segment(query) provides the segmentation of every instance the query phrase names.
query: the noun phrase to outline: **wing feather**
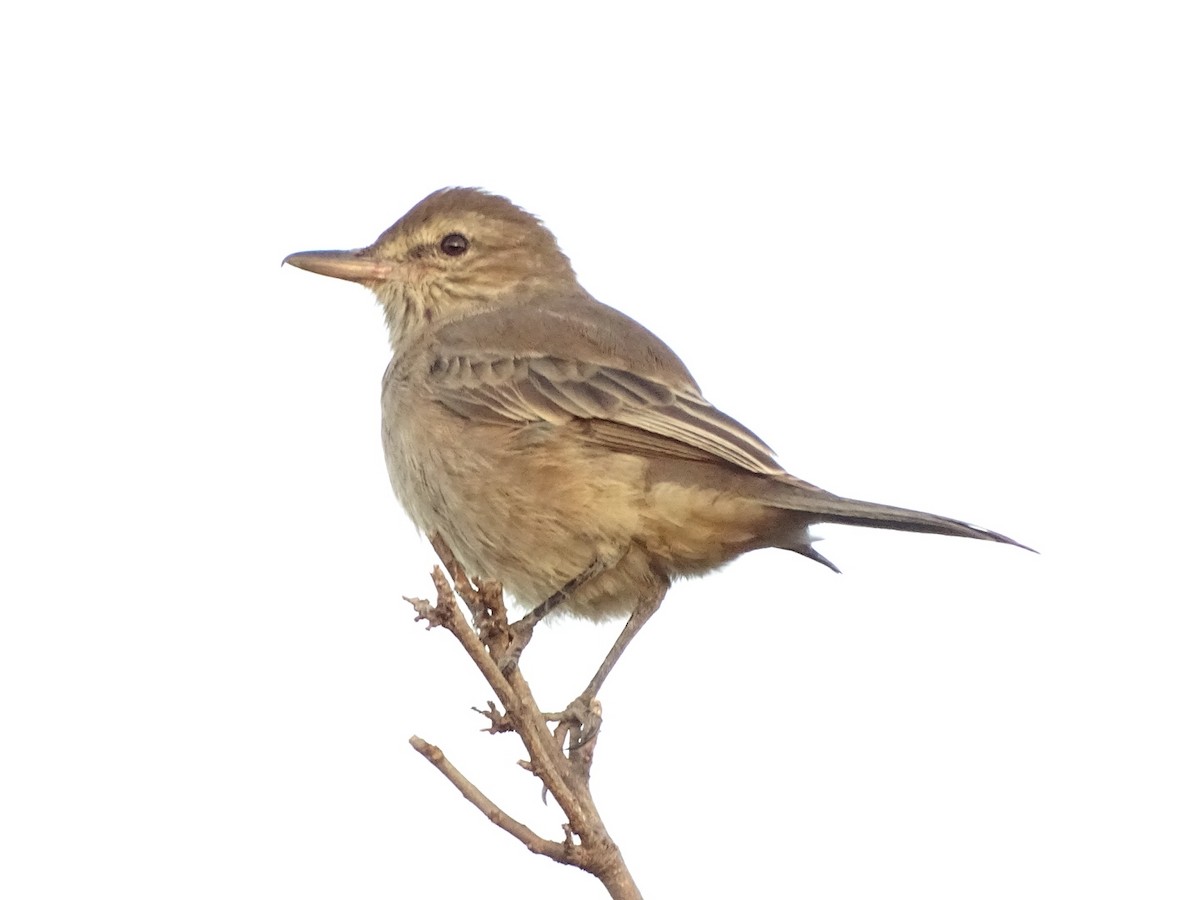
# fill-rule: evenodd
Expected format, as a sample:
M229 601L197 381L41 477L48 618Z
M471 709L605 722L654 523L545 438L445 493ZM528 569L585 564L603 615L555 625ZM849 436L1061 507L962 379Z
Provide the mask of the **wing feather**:
M440 403L462 416L494 423L538 423L563 424L576 420L590 423L583 433L608 449L696 460L719 460L759 474L783 474L770 447L749 430L708 403L691 382L677 386L615 366L581 362L548 355L503 356L485 351L468 356L462 354L438 356L430 369L430 382Z

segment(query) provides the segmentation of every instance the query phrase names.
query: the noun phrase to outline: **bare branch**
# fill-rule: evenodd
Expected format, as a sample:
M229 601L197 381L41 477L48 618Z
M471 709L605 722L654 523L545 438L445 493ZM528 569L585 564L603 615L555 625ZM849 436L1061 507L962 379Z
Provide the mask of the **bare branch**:
M449 780L462 794L471 803L496 825L517 839L532 852L552 858L561 863L578 865L578 861L570 859L564 843L558 843L542 838L525 825L506 813L484 794L448 760L441 749L415 735L410 738L410 744Z
M417 621L426 621L428 628L443 627L454 636L495 693L501 708L489 700L487 710L477 710L489 720L491 733L513 731L521 738L530 758L518 764L542 780L545 794L552 795L566 817L563 842L547 841L498 807L445 758L440 749L414 736L409 743L428 760L481 812L535 853L584 869L599 878L616 900L641 900L639 893L615 843L608 834L590 793L590 769L596 747L600 712L598 704L549 716L542 714L517 663L534 621L509 625L500 584L469 578L442 539L437 535L431 541L449 576L439 568L431 572L437 595L435 602L406 597L417 612ZM591 738L581 743L570 740L572 720L589 721ZM471 614L471 622L464 616L459 599ZM553 733L546 720L558 721Z

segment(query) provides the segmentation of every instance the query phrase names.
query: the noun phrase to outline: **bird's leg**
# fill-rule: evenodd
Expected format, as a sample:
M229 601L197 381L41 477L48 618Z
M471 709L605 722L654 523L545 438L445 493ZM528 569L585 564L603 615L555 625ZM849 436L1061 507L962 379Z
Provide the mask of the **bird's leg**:
M657 591L648 598L639 600L629 619L585 690L578 699L594 699L603 683L622 654L640 630L661 605L666 592L664 588Z
M609 563L597 558L590 566L521 618L508 627L512 638L498 661L503 674L509 674L516 665L521 654L530 641L534 627L569 598L576 589L609 568Z
M547 717L566 724L568 728L570 749L576 750L595 738L600 725L600 714L595 701L600 688L625 650L639 631L659 608L666 593L666 585L650 596L639 600L627 622L595 674L581 695L571 702L561 714Z

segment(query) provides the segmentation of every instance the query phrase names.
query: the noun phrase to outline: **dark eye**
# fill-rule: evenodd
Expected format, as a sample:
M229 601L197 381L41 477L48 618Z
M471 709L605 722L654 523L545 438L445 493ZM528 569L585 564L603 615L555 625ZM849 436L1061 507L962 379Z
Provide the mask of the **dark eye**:
M461 234L457 233L452 233L442 238L440 248L443 253L449 256L455 257L460 256L466 252L469 246L469 242L467 238Z

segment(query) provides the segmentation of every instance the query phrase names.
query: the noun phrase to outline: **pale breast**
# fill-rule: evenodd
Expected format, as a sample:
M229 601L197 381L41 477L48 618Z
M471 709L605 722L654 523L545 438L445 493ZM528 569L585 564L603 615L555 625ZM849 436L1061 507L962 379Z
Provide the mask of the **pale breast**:
M599 559L616 566L629 555L641 523L645 494L644 464L640 459L586 446L570 425L475 422L447 409L401 373L390 369L383 390L383 441L389 473L396 496L419 528L428 534L441 533L471 574L501 580L511 595L526 607L540 603ZM638 571L610 573L608 589L582 592L574 611L584 616L614 615L631 609L640 586L653 579L644 558L636 554L623 564Z

